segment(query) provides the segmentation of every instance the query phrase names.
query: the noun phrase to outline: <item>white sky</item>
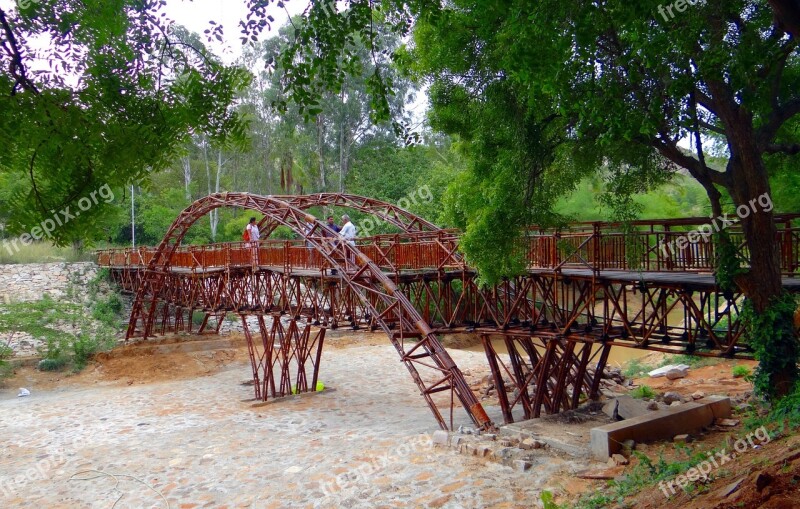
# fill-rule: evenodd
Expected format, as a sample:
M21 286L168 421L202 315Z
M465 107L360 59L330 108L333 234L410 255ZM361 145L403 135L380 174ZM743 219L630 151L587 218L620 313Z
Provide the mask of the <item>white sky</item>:
M210 48L227 63L231 63L241 55L242 45L240 39L239 21L244 20L248 12L245 0L168 0L164 10L169 18L184 26L190 31L198 33ZM292 15L297 15L305 9L309 2L305 0L284 0L285 9L280 8L274 3L267 8L267 13L273 16L275 21L272 25L271 30L262 32L261 39L267 39L277 33L278 29L287 23L289 17L287 10ZM220 43L214 39L207 41L203 32L210 27L208 22L212 20L224 27L224 41Z

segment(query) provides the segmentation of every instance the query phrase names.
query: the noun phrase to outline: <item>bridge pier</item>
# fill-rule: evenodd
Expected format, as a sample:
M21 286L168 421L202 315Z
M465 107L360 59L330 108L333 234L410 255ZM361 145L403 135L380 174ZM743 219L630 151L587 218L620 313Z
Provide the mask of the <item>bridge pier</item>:
M253 375L255 400L265 401L290 395L316 391L326 328L314 328L309 324L301 326L295 318L290 318L285 326L281 319L281 314L271 314L272 322L268 325L263 314L249 315L239 314L247 344ZM249 316L254 316L257 321L257 330L253 330L248 322Z
M609 356L611 345L601 345L598 349L594 342L556 336L542 337L482 334L481 337L506 425L514 422L513 412L516 407L521 407L524 419L539 418L543 409L546 414L553 414L576 408L586 400L598 399L600 380ZM513 390L510 397L507 391L508 383ZM502 350L503 346L507 352L507 357Z

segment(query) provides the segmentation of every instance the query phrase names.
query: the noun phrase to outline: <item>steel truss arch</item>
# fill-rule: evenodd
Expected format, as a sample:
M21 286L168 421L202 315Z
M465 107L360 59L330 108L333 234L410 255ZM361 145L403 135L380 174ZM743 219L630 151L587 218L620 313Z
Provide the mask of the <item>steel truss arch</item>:
M317 206L346 208L363 212L378 218L396 227L405 233L430 232L438 232L443 230L429 221L400 207L387 202L371 198L355 195L339 193L319 193L308 195L276 195L275 198L299 209L304 210ZM259 227L265 236L269 235L280 224L265 217L259 223Z
M306 245L319 253L339 272L342 284L347 285L370 313L375 322L387 335L400 356L443 430L452 427L453 396L457 396L468 415L478 427L486 429L494 426L455 363L438 338L406 296L395 284L369 257L352 245L337 238L325 237L325 224L300 208L276 197L254 195L247 193L218 193L199 199L183 210L170 227L149 262L135 296L126 337L135 337L138 325L144 338L151 336L157 312L158 296L168 278L172 257L190 227L199 219L215 209L223 207L239 207L257 211L276 224L286 226L305 240ZM451 392L450 407L451 423L448 425L433 398L433 394L447 390ZM433 382L425 382L418 371L420 367L437 373ZM408 225L431 225L413 219Z

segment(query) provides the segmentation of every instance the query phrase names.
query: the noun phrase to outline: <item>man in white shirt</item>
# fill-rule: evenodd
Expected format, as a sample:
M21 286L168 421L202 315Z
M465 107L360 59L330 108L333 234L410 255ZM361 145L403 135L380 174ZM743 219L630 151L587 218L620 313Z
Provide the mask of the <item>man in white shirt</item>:
M356 228L350 220L349 216L345 214L341 217L344 224L341 229L340 234L352 246L356 246L354 240L357 233Z

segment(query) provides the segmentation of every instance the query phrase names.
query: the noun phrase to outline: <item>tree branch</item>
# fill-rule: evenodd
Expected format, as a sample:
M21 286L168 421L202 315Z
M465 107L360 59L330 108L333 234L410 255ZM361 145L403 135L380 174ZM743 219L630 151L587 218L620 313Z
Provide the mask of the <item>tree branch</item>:
M15 95L18 87L22 87L23 89L35 94L39 94L38 90L31 80L27 77L26 70L18 41L4 11L0 7L0 22L6 35L9 46L3 45L10 53L11 61L9 68L10 73L15 80L14 88L12 88L11 95Z
M800 144L770 144L765 147L764 152L770 154L775 154L780 153L792 156L800 153Z

